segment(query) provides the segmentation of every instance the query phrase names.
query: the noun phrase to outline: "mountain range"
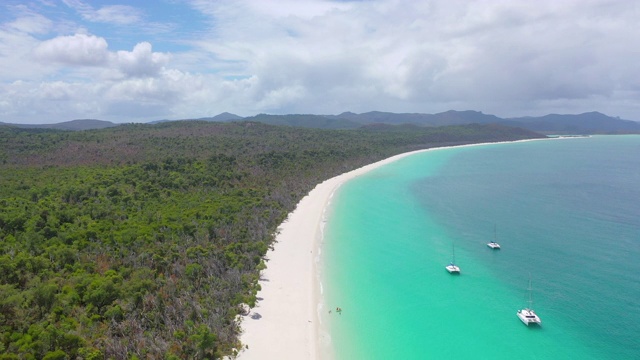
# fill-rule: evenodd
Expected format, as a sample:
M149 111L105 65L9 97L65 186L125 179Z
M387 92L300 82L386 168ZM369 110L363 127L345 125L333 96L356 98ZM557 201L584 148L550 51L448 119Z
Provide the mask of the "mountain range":
M254 121L274 125L330 129L352 129L380 124L426 126L435 126L458 125L475 123L484 124L497 124L522 128L545 134L607 134L640 133L640 122L613 117L597 112L590 112L579 114L552 114L536 117L501 118L496 116L472 110L462 111L451 110L446 112L433 114L411 113L396 113L375 111L358 114L350 112L346 112L336 115L292 114L284 115L259 114L251 117L243 117L226 112L212 117L185 120L214 121L226 122L231 121ZM28 125L18 124L0 123L2 125L23 128L28 128L70 130L84 130L111 127L120 125L108 121L89 119L83 119L51 124ZM148 123L153 124L171 121L184 121L182 120L156 120Z

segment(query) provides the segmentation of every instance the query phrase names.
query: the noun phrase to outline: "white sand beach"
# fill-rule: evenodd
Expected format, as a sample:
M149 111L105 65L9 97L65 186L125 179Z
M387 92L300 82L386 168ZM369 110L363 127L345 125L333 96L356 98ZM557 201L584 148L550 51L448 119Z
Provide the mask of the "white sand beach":
M281 225L274 247L267 254L267 267L262 273L260 284L262 289L258 294L259 302L242 321L243 333L240 340L249 347L241 352L239 358L243 360L260 359L319 359L318 326L318 306L321 300L320 286L316 273L322 230L323 217L325 208L329 203L334 192L342 183L377 167L414 153L414 152L398 155L327 180L315 187L308 195L303 198L296 208Z
M262 273L260 284L262 288L257 295L259 299L257 306L251 310L250 314L243 317L242 323L243 333L240 341L249 347L242 350L238 358L242 360L261 359L319 359L321 354L321 344L327 344L326 334L320 334L319 315L321 300L321 291L317 271L325 209L330 202L334 192L344 182L378 167L416 153L443 148L434 148L400 154L335 177L318 185L298 204L296 208L281 225L274 247L267 254L267 267ZM483 144L462 145L475 146Z

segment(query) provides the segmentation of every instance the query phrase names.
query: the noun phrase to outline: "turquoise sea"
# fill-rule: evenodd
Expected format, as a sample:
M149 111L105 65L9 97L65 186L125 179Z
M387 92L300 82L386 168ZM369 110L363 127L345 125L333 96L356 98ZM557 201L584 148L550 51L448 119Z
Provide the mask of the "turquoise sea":
M413 155L379 168L344 184L335 194L325 224L321 271L325 303L322 322L330 333L335 359L640 359L640 136L624 135L494 144L435 150ZM516 317L516 310L527 306L529 279L532 283L533 307L542 319L542 327L527 327ZM451 275L444 270L454 251L462 275ZM485 245L495 236L503 249L493 251Z

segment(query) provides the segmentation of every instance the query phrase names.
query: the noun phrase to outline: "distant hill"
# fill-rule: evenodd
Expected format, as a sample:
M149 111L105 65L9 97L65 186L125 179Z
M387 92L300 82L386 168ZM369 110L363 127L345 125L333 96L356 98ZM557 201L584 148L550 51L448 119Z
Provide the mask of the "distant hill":
M640 134L640 122L622 119L595 112L572 115L551 114L539 117L529 117L503 118L473 110L459 111L452 110L434 114L410 113L396 113L375 111L358 114L351 112L346 112L336 115L293 114L281 115L260 114L246 118L227 112L211 117L183 120L195 120L215 122L252 121L274 125L309 128L332 129L353 129L374 124L403 125L411 125L423 127L474 124L497 124L525 129L546 134L616 134L633 133ZM0 124L14 127L69 130L83 130L107 128L120 125L107 121L84 119L52 124L33 125L15 124ZM154 124L180 120L159 120L148 123Z
M489 115L481 112L468 110L466 111L457 111L451 110L446 112L438 113L434 115L436 126L467 124L472 123L485 124L498 123L501 119L494 115Z
M348 112L337 115L326 116L333 119L342 119L363 124L412 124L422 126L432 126L461 125L474 123L481 124L498 124L520 128L548 134L607 134L640 133L640 122L620 119L597 112L591 112L574 115L564 115L552 114L540 117L501 118L476 111L450 111L434 114L371 112L359 114Z
M296 115L276 115L260 114L253 117L249 117L242 119L248 121L254 121L272 125L278 125L298 127L309 128L332 129L352 129L361 127L362 123L357 122L346 119L342 119L329 116L321 115L302 114Z
M243 117L242 117L228 112L224 112L222 113L217 115L211 118L209 118L211 122L212 121L234 121L243 119Z
M522 127L533 131L545 133L570 134L609 134L632 133L640 133L640 123L635 121L621 119L608 116L598 112L590 112L576 115L567 115L551 114L539 117L525 117L505 119L499 123L506 125Z
M227 112L222 113L212 117L205 117L193 119L187 119L169 120L167 119L151 121L149 124L155 124L168 122L179 121L193 120L206 121L215 121L219 122L232 121L242 120L243 117Z
M494 115L488 115L475 111L457 111L451 110L446 112L434 114L408 113L398 113L380 112L376 111L358 114L347 112L332 117L341 119L345 119L363 124L381 123L392 124L412 124L424 126L434 126L457 125L476 123L484 124L491 123L495 123L502 120Z
M360 114L349 112L345 112L341 114L333 116L329 115L327 116L328 118L349 120L350 121L361 124L377 124L375 123L384 124L405 124L426 125L432 120L434 115L429 114L411 113L396 113L374 111Z
M276 115L260 114L253 117L249 117L242 119L260 122L273 125L281 125L310 128L339 129L351 129L373 124L405 125L432 126L460 125L476 123L483 124L496 123L503 119L491 115L487 115L480 112L472 111L452 111L436 114L404 113L396 113L374 111L360 114L348 112L337 115L317 115L307 114L285 115Z
M75 120L52 124L22 124L0 123L0 125L4 125L13 127L24 128L50 129L67 130L77 131L84 130L96 129L100 129L118 126L117 124L107 121L92 119L79 119Z

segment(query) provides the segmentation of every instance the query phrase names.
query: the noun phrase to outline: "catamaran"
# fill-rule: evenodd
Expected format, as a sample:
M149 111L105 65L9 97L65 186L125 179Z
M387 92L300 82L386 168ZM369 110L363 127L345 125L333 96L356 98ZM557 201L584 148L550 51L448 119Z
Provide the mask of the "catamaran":
M494 240L487 243L487 246L493 249L501 249L500 245L495 241L496 239L496 228L494 224Z
M532 293L531 280L529 280L529 285L528 289L529 293L529 297L528 304L529 302L529 307L522 309L517 311L517 315L524 324L528 326L531 324L537 325L541 325L541 320L532 308Z
M455 252L453 246L452 249L452 260L449 265L448 265L445 267L448 272L452 274L460 274L460 268L456 265L455 264Z

